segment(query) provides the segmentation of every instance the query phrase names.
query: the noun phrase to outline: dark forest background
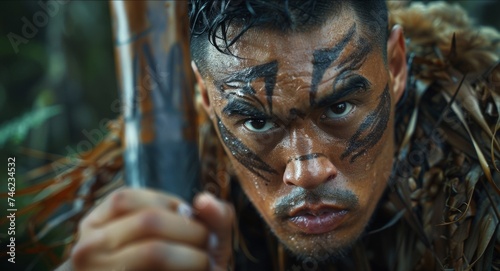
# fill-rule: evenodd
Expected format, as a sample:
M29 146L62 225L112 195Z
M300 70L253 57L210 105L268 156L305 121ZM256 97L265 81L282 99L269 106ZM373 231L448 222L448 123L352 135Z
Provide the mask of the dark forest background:
M35 1L0 1L0 192L5 192L7 188L7 157L16 157L16 182L18 190L29 185L23 178L23 173L61 157L87 150L97 142L106 132L102 125L106 120L116 118L119 112L113 105L118 98L118 91L116 81L110 15L108 1L47 1ZM492 26L500 30L500 1L447 1L459 3L475 18L477 23ZM0 227L0 246L5 246L6 230ZM3 218L7 199L0 198L0 213ZM19 199L16 206L21 207L27 199ZM6 259L0 256L0 267L5 266ZM18 218L17 225L23 224L22 218Z

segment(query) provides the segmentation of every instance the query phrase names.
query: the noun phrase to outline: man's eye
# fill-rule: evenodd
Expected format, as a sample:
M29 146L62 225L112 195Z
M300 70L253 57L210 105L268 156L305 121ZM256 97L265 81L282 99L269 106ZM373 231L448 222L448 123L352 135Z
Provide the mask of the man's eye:
M350 103L346 102L340 102L342 103L337 103L329 107L325 113L323 117L323 118L334 119L338 119L343 117L349 114L352 110L354 106Z
M275 127L274 123L271 121L264 119L252 119L245 121L243 125L249 130L253 132L261 133L266 132L271 129Z

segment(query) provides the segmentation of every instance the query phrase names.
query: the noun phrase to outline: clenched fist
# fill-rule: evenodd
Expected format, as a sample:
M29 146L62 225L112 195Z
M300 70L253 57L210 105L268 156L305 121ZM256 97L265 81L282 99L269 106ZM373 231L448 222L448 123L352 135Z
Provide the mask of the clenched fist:
M196 196L191 207L180 199L174 196L150 190L138 189L125 189L114 192L110 195L85 218L81 222L79 226L79 238L73 249L69 260L57 270L96 271L125 270L129 271L142 270L174 271L181 270L209 270L213 271L228 270L232 251L232 228L234 217L234 210L232 206L219 200L207 193L203 193Z

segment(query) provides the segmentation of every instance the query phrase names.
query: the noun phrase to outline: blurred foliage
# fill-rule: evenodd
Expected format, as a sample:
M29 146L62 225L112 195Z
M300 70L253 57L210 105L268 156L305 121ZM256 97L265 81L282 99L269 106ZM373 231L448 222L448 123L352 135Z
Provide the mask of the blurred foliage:
M7 157L16 157L16 186L17 190L30 185L23 177L27 171L52 161L53 157L66 156L69 149L86 139L83 131L99 127L100 120L116 118L118 112L113 111L111 105L118 97L115 75L114 56L112 40L112 28L107 1L0 1L0 163L0 180L6 180ZM16 265L8 263L4 252L0 260L0 270L44 270L44 259L36 257L23 258L16 257ZM17 217L16 242L18 246L27 239L24 217ZM16 207L19 209L27 204L29 198L16 196ZM0 241L4 247L7 230L3 225L0 229ZM0 218L5 217L6 204L0 204ZM6 192L7 188L6 182L1 181L0 192ZM40 154L28 150L37 150L45 152Z
M26 113L23 116L16 118L0 127L0 148L5 147L9 143L16 145L20 144L25 138L31 128L35 128L39 126L44 123L47 119L60 113L62 108L59 106L43 107Z
M1 147L0 161L4 161L8 155L17 155L24 166L31 168L49 162L41 157L31 157L19 152L18 145L33 149L66 156L66 146L71 146L84 139L83 130L97 128L100 121L105 118L110 119L116 117L117 113L112 111L111 105L118 95L116 84L111 26L107 1L31 1L0 2L0 32L3 36L0 40L0 123L0 129L11 119L47 106L60 105L61 113L45 122L37 127L33 127L27 137L15 144ZM16 51L10 38L13 34L26 38L27 42L18 44ZM26 34L27 24L32 24L37 31L28 39Z
M84 131L98 127L101 120L115 118L119 112L113 111L112 103L119 97L116 83L110 15L107 1L0 1L0 176L6 176L6 158L16 156L17 189L28 186L22 177L27 171L51 161L52 154L63 156L69 155L68 151L82 141L86 140ZM486 24L500 29L500 19L496 14L500 7L500 1L446 1L458 3L466 8L479 24ZM0 270L27 270L33 259L27 261L17 258L16 268L12 269L12 265L6 265L6 259L0 258ZM18 208L25 205L27 199L20 198L16 203ZM6 237L6 229L0 226L0 241ZM47 155L36 155L28 149L44 151ZM5 208L0 204L0 216L4 217ZM0 192L6 192L7 186L2 184ZM44 270L38 264L31 270ZM28 32L30 23L36 30ZM13 35L17 35L13 45Z

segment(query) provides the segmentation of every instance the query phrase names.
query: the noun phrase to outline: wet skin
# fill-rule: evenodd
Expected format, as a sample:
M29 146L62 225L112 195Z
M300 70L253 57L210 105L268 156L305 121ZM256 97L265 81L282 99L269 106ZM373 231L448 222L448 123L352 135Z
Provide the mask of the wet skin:
M233 165L242 188L275 234L288 249L300 256L322 257L335 254L355 241L363 232L386 186L392 167L394 152L394 106L401 94L406 76L404 70L404 47L401 34L389 47L389 60L385 63L381 49L364 36L361 26L350 12L346 11L331 22L306 33L285 34L276 31L259 29L247 32L230 50L240 58L222 54L210 45L207 56L210 69L203 73L202 94L205 98L204 106L211 117Z

